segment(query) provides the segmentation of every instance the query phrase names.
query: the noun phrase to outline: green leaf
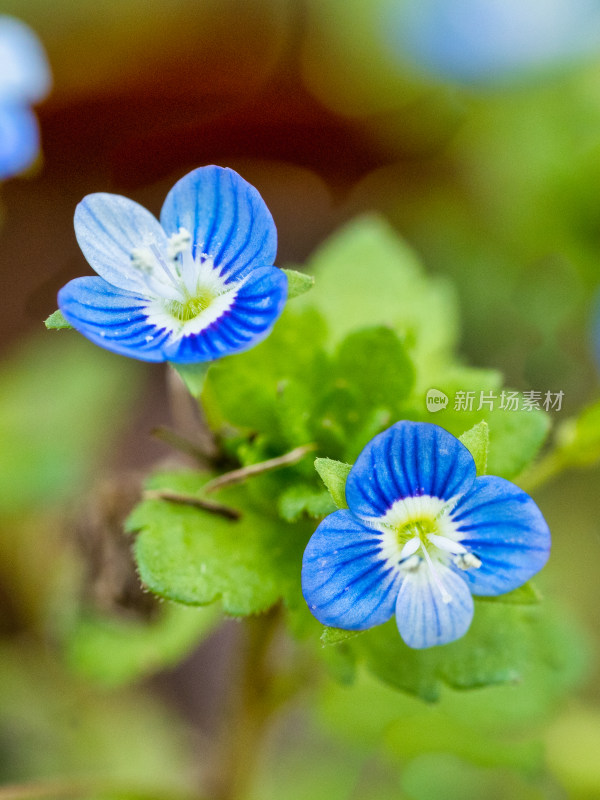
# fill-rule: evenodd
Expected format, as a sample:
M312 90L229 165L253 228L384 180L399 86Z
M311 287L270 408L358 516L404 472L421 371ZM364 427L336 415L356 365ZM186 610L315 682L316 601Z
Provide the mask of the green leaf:
M317 490L313 487L305 484L297 484L288 488L279 498L278 507L280 516L288 522L295 522L305 515L312 518L321 518L334 511L336 507L329 493L323 490Z
M227 425L264 433L279 452L312 440L309 423L315 399L330 380L329 360L323 348L325 333L324 323L318 312L308 309L298 311L288 306L265 341L248 351L213 364L207 376L203 400L209 424L217 429Z
M338 342L354 330L373 325L388 325L397 331L418 360L434 361L450 352L458 338L457 305L454 289L447 280L426 275L414 253L384 219L373 215L357 218L322 245L308 262L310 272L316 276L316 284L309 301L322 311L330 324L333 339Z
M73 329L73 327L64 317L60 310L57 310L49 316L45 321L45 325L47 329L52 330Z
M360 635L364 631L348 630L325 626L321 634L320 639L323 646L332 645L336 645Z
M317 458L315 461L315 468L329 492L334 502L339 509L347 508L345 493L346 480L351 469L352 465L326 458Z
M486 474L489 443L489 429L488 425L485 421L481 421L460 436L459 439L467 448L471 453L475 462L476 470L478 476Z
M147 675L178 662L203 638L209 634L218 620L217 608L191 608L166 602L161 606L159 619L148 622L142 622L87 613L77 621L66 642L66 658L71 667L84 676L106 686L115 687Z
M490 445L488 457L488 473L511 479L516 478L535 459L547 437L550 429L550 416L542 410L509 412L496 409L487 418L490 430Z
M450 398L446 408L432 413L426 411L425 390L418 400L418 407L422 410L419 415L421 419L438 424L458 437L471 427L484 420L489 425L489 443L487 473L514 480L535 458L546 438L550 427L550 417L545 411L537 409L531 411L500 409L503 388L501 375L495 371L479 370L467 367L451 367L434 385ZM457 392L473 393L472 411L457 407ZM493 397L493 410L485 405L485 397ZM484 404L479 408L483 396ZM517 400L521 402L519 394Z
M337 355L339 374L352 388L358 391L362 405L371 408L384 407L396 412L401 402L407 398L413 386L415 378L415 370L403 344L398 336L391 328L380 326L360 330L349 334L340 345Z
M600 458L600 401L583 410L577 418L566 420L557 431L557 441L556 454L563 464L574 466L589 466L595 464Z
M247 486L241 485L220 490L219 503L242 510L242 518L236 521L183 504L157 499L146 500L134 510L128 521L128 530L138 531L134 551L142 581L153 592L176 602L191 605L205 605L220 600L225 613L232 615L246 615L264 612L281 598L296 597L299 590L299 567L310 532L309 527L298 524L291 526L276 518L271 518L252 508ZM166 489L187 495L197 495L209 477L196 473L176 473L154 476L149 485L154 490Z
M449 645L414 651L402 642L394 620L367 632L362 636L347 643L377 677L395 687L428 701L438 701L443 684L459 689L471 689L507 683L512 684L522 681L535 670L544 669L548 680L562 680L562 675L569 673L571 663L581 659L578 643L573 643L574 636L571 628L549 613L545 606L497 603L481 601L477 597L473 623L465 636Z
M535 605L541 603L542 596L533 583L529 582L510 592L494 596L482 596L478 597L478 602L490 602L523 605Z
M204 385L208 369L211 364L207 362L185 364L169 362L171 367L178 373L191 395L196 398L199 398L203 390Z
M288 299L292 299L305 293L314 287L315 280L314 276L291 269L281 269L286 274L288 281Z

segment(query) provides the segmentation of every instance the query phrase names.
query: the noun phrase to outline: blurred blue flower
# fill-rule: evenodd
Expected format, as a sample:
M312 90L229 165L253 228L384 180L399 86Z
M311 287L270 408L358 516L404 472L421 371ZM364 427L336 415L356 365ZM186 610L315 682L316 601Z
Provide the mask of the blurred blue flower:
M600 50L600 7L597 0L405 0L392 6L385 23L387 35L391 37L394 47L420 68L438 78L474 84L501 83L578 59Z
M325 625L359 631L385 622L395 613L400 635L411 648L424 648L447 643L464 636L470 625L474 609L472 595L500 595L521 586L544 566L550 553L550 532L541 512L529 496L513 484L496 476L477 477L473 457L457 438L434 424L402 421L375 437L361 452L347 479L346 496L349 509L336 511L323 520L309 542L304 555L302 571L302 591L312 614Z
M0 16L0 180L11 177L23 171L33 163L39 151L39 132L36 118L29 106L45 97L50 87L50 73L46 58L40 42L28 26L16 19L8 16Z
M59 291L58 304L65 318L87 338L99 345L120 354L147 361L189 363L209 361L247 349L265 338L283 309L287 295L287 279L283 271L273 266L278 238L273 220L258 191L232 170L210 165L194 170L177 182L167 195L159 221L143 207L125 197L101 193L89 195L77 206L74 222L77 240L89 263L100 277L75 278Z

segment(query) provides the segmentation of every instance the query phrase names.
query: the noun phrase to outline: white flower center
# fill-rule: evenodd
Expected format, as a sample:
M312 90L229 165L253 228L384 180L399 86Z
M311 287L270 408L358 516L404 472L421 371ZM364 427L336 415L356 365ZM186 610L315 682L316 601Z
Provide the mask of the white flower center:
M462 570L475 569L481 567L481 560L460 543L461 535L451 516L456 500L444 500L427 494L398 500L381 519L370 520L370 524L381 532L381 551L389 566L408 574L415 574L427 569L430 578L438 590L444 603L450 603L452 599L438 576L438 569L451 563Z
M148 291L148 304L145 309L149 322L161 329L171 330L173 338L199 333L216 320L231 307L242 282L227 283L211 257L205 254L197 254L194 258L191 248L192 236L186 229L182 228L169 238L166 254L154 243L136 248L131 253L131 263L141 274Z

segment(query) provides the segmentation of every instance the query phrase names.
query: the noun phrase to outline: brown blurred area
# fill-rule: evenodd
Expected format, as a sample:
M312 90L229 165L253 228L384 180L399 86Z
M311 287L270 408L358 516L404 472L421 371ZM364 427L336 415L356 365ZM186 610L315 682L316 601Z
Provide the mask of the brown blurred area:
M306 5L300 0L232 0L197 3L190 0L117 3L59 5L53 14L49 4L34 2L13 8L7 2L0 11L17 14L38 32L46 47L55 79L51 96L38 107L44 158L30 176L12 180L2 188L3 222L0 251L3 309L0 319L2 348L6 349L22 332L39 330L43 319L56 308L56 292L69 278L91 273L77 247L71 223L75 205L87 192L106 191L127 194L157 213L171 183L196 166L213 163L236 168L261 191L274 216L279 232L278 264L301 262L316 244L349 213L339 203L359 178L402 157L402 136L376 136L382 130L403 128L397 111L389 111L382 117L345 118L324 106L302 84L300 65L302 48L309 30Z

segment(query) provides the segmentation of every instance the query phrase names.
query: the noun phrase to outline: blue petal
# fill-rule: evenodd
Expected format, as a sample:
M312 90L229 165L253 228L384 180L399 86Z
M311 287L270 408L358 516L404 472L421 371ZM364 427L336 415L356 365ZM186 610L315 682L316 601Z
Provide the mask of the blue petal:
M444 499L449 499L467 491L475 479L476 470L472 456L457 438L438 426L428 423L402 421L375 437L361 452L348 477L346 485L346 498L350 509L356 514L363 517L382 517L396 501L410 496L429 495Z
M510 482L499 477L488 476L477 478L470 492L460 500L452 514L453 521L458 524L462 544L476 554L482 561L481 568L465 571L464 576L470 585L472 592L477 595L496 595L511 591L526 582L544 566L549 556L551 540L549 528L536 504L526 493Z
M9 16L0 16L0 103L7 100L28 103L35 103L46 95L50 87L50 73L46 57L38 38L30 28L19 20Z
M161 212L161 223L169 236L183 227L193 235L193 254L203 253L213 257L215 265L219 267L229 280L239 279L256 267L273 265L277 247L276 229L271 215L257 190L231 169L214 166L208 166L194 170L176 183L167 196Z
M116 289L101 278L93 277L83 277L71 281L59 291L58 298L59 307L66 319L81 333L95 343L113 352L146 361L156 362L165 360L162 347L168 336L167 332L158 330L154 325L149 325L144 310L147 301L133 293Z
M30 166L35 160L39 151L39 131L37 121L34 114L28 108L13 103L11 104L0 104L0 179L9 178L22 172Z
M167 240L164 232L158 221L152 214L140 205L125 197L104 193L97 193L86 196L77 206L74 219L75 232L78 243L88 262L99 275L115 287L144 295L148 293L142 274L139 269L133 266L131 256L133 250L154 243L164 254L167 246Z
M165 346L164 350L166 360L178 363L193 363L212 360L245 350L257 344L269 334L273 325L283 310L287 296L287 277L280 269L273 267L256 268L240 289L230 309L200 333L186 336Z
M311 538L304 553L302 569L302 592L311 612L319 621L326 625L352 630L362 630L385 622L392 616L401 579L398 571L389 567L381 554L381 537L376 531L364 525L347 510L335 512L324 519Z
M466 582L449 568L440 564L436 565L436 574L437 580L451 597L450 601L445 602L437 582L433 578L431 571L423 564L416 572L407 574L400 588L396 606L396 619L399 631L403 639L410 647L419 649L446 644L463 636L471 624L474 609L473 600Z

